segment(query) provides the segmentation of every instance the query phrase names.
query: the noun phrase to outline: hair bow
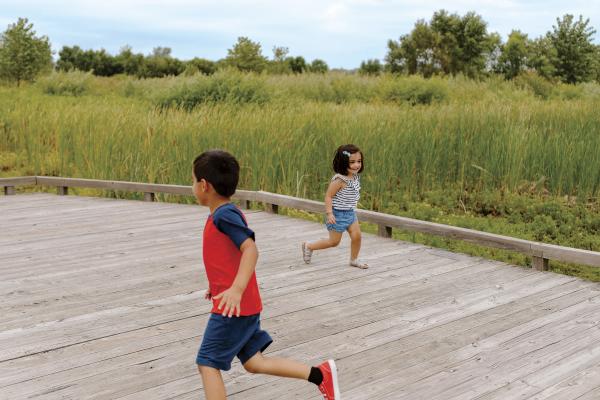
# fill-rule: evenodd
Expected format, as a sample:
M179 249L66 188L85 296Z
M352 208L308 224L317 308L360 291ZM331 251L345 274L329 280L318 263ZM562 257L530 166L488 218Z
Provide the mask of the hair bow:
M341 154L343 154L349 157L351 156L351 153L345 150L341 152L343 153Z

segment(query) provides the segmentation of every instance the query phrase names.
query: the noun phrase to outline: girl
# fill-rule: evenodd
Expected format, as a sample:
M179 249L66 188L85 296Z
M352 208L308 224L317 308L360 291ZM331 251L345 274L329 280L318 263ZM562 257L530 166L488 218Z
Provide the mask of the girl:
M367 264L357 259L361 245L361 233L355 211L360 195L360 174L364 168L364 161L362 152L358 147L352 144L339 146L335 153L333 163L333 168L336 173L331 180L325 196L326 218L326 225L329 232L329 238L319 240L315 242L302 242L303 261L309 265L314 250L319 250L337 246L340 242L343 232L348 230L351 240L351 249L350 266L364 269L369 268Z

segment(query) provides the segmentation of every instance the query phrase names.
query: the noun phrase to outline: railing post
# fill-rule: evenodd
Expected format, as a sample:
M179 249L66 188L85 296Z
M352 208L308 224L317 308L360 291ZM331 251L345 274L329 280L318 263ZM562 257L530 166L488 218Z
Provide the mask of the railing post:
M15 193L15 187L13 186L4 186L4 194L7 195L14 195Z
M274 214L278 214L278 205L276 204L269 203L265 203L266 209L267 212L270 213Z
M251 207L251 202L248 200L242 200L238 203L240 204L240 208L245 210L249 210Z
M392 236L392 227L383 225L378 225L378 236L386 238L391 238Z
M151 192L144 192L144 201L150 202L154 202L155 200L155 193Z
M57 189L57 194L60 195L68 195L68 187L66 186L58 186Z
M541 256L534 256L536 255L532 256L532 268L538 271L547 271L548 269L548 263L549 259Z

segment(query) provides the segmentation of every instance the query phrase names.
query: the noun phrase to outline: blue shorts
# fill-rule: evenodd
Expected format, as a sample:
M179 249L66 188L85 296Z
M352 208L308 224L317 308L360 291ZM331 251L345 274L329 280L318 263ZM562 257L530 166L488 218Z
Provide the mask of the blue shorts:
M227 371L231 368L231 363L236 355L243 365L252 357L259 352L263 352L272 342L272 339L268 333L260 329L260 314L248 316L234 317L225 317L220 314L211 313L205 329L204 336L196 360L196 364Z
M354 210L339 210L334 208L332 211L336 221L335 225L327 223L327 216L325 217L326 225L328 231L334 231L342 233L348 229L351 224L358 220Z

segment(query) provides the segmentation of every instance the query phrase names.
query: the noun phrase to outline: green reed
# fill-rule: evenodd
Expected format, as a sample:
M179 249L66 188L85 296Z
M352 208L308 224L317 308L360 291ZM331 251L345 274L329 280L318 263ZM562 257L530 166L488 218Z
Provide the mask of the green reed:
M263 104L215 102L203 103L190 110L157 107L154 99L186 81L175 78L143 81L99 79L89 83L91 92L76 97L46 95L36 86L21 88L0 88L0 152L15 152L31 174L74 176L90 178L185 184L190 181L190 163L199 152L211 148L225 148L237 156L242 164L241 188L259 189L311 198L321 198L332 171L330 165L333 151L339 144L353 142L363 149L366 163L363 208L383 208L399 192L420 195L431 190L450 188L473 192L488 190L520 191L533 188L557 195L567 194L588 198L598 197L600 177L600 101L595 97L541 100L509 83L496 81L476 82L458 79L437 80L433 83L448 97L428 105L413 105L409 102L386 100L385 93L419 83L418 78L408 83L387 77L315 76L255 77L270 94L269 101ZM326 87L342 94L317 96Z

